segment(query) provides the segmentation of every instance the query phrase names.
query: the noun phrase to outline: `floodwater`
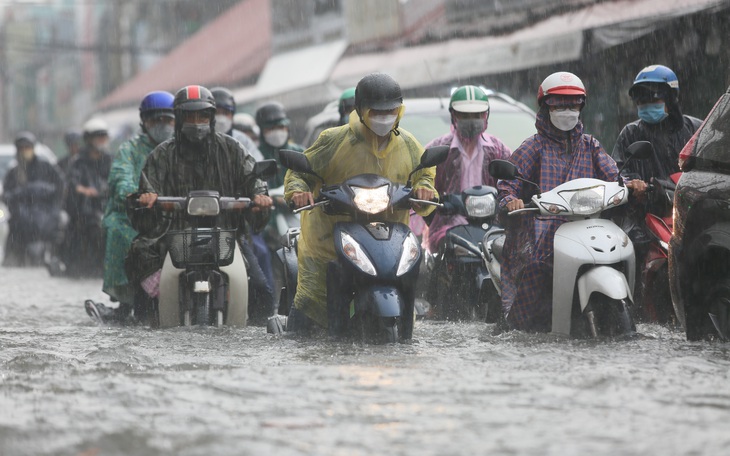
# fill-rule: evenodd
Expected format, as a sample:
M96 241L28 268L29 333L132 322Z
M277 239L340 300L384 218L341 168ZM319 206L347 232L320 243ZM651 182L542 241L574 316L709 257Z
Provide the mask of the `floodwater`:
M155 330L95 326L81 306L85 298L106 301L99 280L51 279L43 269L0 269L0 455L9 455L353 455L463 455L498 454L510 455L661 454L681 455L726 454L730 445L730 344L685 341L681 332L655 325L638 325L645 338L619 342L592 342L514 332L493 336L491 324L418 321L413 344L371 346L312 338L276 337L266 334L264 327Z

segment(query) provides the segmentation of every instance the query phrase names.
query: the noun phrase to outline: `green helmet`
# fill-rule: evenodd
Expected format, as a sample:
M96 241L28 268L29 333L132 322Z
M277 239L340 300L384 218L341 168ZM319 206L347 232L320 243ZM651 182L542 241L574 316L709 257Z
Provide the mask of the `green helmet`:
M484 90L476 86L470 85L458 87L452 94L449 106L449 109L454 111L468 113L489 112L489 100Z

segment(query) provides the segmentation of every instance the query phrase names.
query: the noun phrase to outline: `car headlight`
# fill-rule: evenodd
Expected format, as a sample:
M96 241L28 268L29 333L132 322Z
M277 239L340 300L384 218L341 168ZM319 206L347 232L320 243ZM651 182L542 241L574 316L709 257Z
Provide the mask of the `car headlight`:
M466 212L469 217L482 218L491 216L496 213L496 200L494 194L490 194L478 196L468 196L465 202Z
M371 188L352 186L350 187L355 195L353 201L356 207L360 210L367 213L374 214L382 212L388 207L390 200L388 193L388 185L384 185L376 188Z
M187 209L187 213L192 216L217 216L220 212L219 199L212 197L191 197L188 202Z
M341 237L342 250L345 256L357 267L363 272L372 276L376 276L377 274L374 266L363 250L359 243L354 240L349 234L342 232Z
M397 271L395 276L400 276L408 272L419 258L420 254L420 249L417 238L413 233L409 233L403 243L403 248Z
M560 196L569 204L573 213L579 215L590 215L600 211L603 209L605 200L605 186L597 186L573 191L568 191L560 192Z

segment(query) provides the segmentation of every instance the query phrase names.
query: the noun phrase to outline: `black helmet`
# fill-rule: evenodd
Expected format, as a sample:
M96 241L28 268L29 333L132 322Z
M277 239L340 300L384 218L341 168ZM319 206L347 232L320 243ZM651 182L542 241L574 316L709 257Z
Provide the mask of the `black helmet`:
M391 110L398 107L402 104L402 95L400 86L392 77L384 73L373 73L364 77L358 82L355 92L355 106L359 113L364 109L368 108L378 110Z
M216 106L217 108L221 108L231 112L231 113L235 113L236 109L236 105L234 97L232 93L227 89L223 87L216 87L211 89L211 92L215 100Z
M19 132L16 136L14 143L17 148L22 147L34 147L36 143L36 137L32 133L27 131L22 131L24 132Z
M216 101L209 89L199 85L191 85L183 88L178 91L175 96L173 106L175 111L196 111L210 109L215 111L216 105Z
M290 122L287 116L283 105L278 102L270 102L263 105L256 111L255 118L257 125L262 129L282 125L289 125Z
M64 135L64 141L67 146L70 146L76 144L80 144L82 140L82 132L77 129L69 129Z

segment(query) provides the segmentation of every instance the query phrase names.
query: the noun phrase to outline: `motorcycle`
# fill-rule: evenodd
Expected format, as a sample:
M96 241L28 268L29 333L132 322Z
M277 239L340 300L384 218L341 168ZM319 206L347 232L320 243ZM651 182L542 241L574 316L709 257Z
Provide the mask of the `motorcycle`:
M616 182L607 182L592 178L579 178L564 183L547 192L535 194L525 208L509 212L510 216L526 213L548 216L560 216L568 219L556 231L554 237L554 250L551 333L596 338L602 336L632 336L636 330L630 310L633 299L635 260L633 246L627 234L612 221L599 218L602 212L626 204L628 200L629 193L621 178ZM516 179L539 188L536 184L523 179L514 165L506 160L495 160L490 165L489 170L491 175L499 179ZM629 159L646 159L654 152L650 142L641 141L632 144L628 149ZM487 239L487 249L495 260L505 253L498 251L498 244L495 239ZM501 289L498 275L494 285Z
M218 217L226 212L243 212L253 207L251 198L220 196L217 191L201 190L189 192L188 197L173 197L159 196L154 204L165 213L183 212L187 228L180 230L168 230L162 239L167 251L160 276L159 297L152 310L151 323L152 327L198 326L246 326L248 318L249 289L245 262L238 242L236 229L223 229L218 226ZM274 175L276 163L273 159L255 163L254 173L258 176Z
M668 323L672 321L676 321L670 293L668 267L668 247L672 232L673 221L671 216L661 216L647 211L644 222L651 239L641 272L641 280L644 288L643 299L643 317L648 321L655 321L661 323ZM660 196L668 207L672 206L676 184L681 176L681 172L670 175L670 181L653 179L649 186L649 192L659 192Z
M430 284L431 291L430 296L437 304L441 317L448 320L467 319L485 320L491 323L496 322L501 311L501 301L492 284L489 271L486 267L481 246L483 238L493 232L503 230L495 224L497 212L497 189L490 186L479 185L466 189L460 193L443 195L441 202L445 206L436 210L445 214L460 216L462 223L452 227L446 232L442 246L437 253L431 255L427 262L433 272Z
M411 339L414 321L414 287L419 271L421 248L416 237L407 225L393 222L378 221L378 216L397 210L409 210L411 203L439 206L439 203L413 199L411 177L417 170L435 166L446 159L449 147L443 146L427 149L422 156L420 164L411 172L405 185L394 183L377 174L363 174L354 176L339 184L328 185L313 171L305 154L287 150L279 151L282 165L294 171L312 175L324 183L314 204L298 208L295 213L320 207L327 215L351 215L352 221L336 222L333 235L335 245L337 278L328 273L328 290L332 281L343 281L352 288L354 297L351 301L337 303L337 308L328 310L328 324L333 334L360 334L365 338L391 343ZM286 261L286 277L296 278L295 262ZM289 289L281 293L292 299L296 291ZM290 257L295 248L295 243L290 249ZM290 232L291 239L296 239L295 233Z

